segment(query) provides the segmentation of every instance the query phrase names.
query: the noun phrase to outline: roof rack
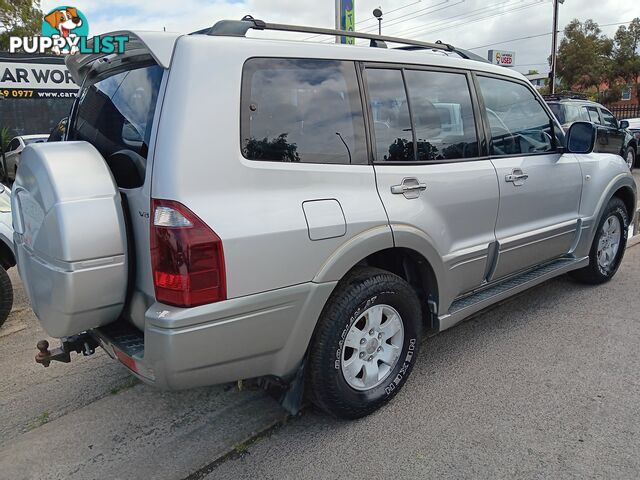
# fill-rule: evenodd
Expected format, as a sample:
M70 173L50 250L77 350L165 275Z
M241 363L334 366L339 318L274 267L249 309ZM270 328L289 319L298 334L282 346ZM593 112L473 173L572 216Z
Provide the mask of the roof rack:
M559 100L568 99L585 100L589 100L586 94L579 92L559 92L561 93L549 94L543 94L542 97L546 100Z
M489 63L485 58L473 53L439 41L434 43L420 41L402 38L360 32L294 25L269 23L247 15L240 20L223 20L219 21L211 27L193 32L191 34L202 34L214 36L228 36L245 37L248 30L288 31L286 32L307 33L320 35L350 37L366 39L370 40L370 47L387 48L386 42L406 45L398 48L406 50L437 50L455 53L465 59Z

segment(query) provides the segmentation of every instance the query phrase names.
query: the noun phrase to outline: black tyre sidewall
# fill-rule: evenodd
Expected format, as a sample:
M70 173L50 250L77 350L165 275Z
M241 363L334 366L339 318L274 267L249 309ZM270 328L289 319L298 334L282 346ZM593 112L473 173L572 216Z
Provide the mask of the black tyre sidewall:
M325 411L342 418L356 418L369 414L393 398L404 384L412 369L418 354L422 329L421 307L416 295L406 282L392 274L381 274L375 276L367 287L358 291L354 297L348 299L343 311L331 309L323 320L332 323L331 328L320 329L320 334L325 336L320 343L325 346L324 351L314 352L311 361L314 388L321 391L314 392L313 396ZM350 387L343 375L341 367L341 358L343 342L352 325L365 310L378 304L385 304L394 308L402 319L404 331L404 341L401 353L397 363L392 371L381 384L369 390L360 391ZM349 285L336 295L335 301L340 304L356 290L360 284L356 282Z
M635 149L631 146L629 146L626 151L625 153L625 157L624 158L626 164L627 160L627 157L629 152L632 152L633 156L633 160L634 158L632 165L630 166L630 170L631 170L635 167L636 159L636 153Z
M13 305L13 291L11 282L7 272L0 266L0 327L6 321Z
M617 271L621 263L625 250L628 238L629 217L623 202L616 198L610 201L602 217L599 222L590 253L590 261L593 265L593 269L597 276L605 280L611 279ZM602 228L605 222L612 214L615 214L618 218L622 227L621 238L618 250L614 261L609 269L605 270L599 265L597 256L598 244L602 234Z

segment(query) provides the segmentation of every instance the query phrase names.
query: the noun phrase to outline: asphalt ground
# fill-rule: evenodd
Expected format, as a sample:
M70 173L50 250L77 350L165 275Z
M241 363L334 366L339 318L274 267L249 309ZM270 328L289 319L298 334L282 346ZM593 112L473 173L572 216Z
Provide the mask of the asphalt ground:
M454 479L573 478L640 479L640 246L630 248L616 277L608 284L591 288L574 282L565 276L536 287L450 330L425 341L419 359L407 384L393 402L369 417L355 422L336 421L311 409L216 467L206 478L215 479L449 478Z

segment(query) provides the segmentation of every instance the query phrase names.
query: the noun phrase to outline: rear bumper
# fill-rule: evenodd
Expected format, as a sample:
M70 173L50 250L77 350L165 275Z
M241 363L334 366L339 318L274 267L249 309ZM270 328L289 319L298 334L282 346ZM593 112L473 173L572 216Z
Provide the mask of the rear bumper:
M302 359L322 309L335 285L335 281L321 284L308 283L188 309L179 308L156 303L146 311L144 333L128 325L112 325L91 331L108 353L119 360L142 380L164 389L183 389L269 375L285 378L294 372Z

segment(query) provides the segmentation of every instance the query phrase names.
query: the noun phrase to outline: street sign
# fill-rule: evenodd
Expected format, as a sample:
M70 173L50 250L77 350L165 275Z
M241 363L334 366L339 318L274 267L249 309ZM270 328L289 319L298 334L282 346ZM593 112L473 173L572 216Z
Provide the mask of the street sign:
M513 67L515 64L515 52L511 51L495 50L488 50L488 59L491 63L507 67Z

